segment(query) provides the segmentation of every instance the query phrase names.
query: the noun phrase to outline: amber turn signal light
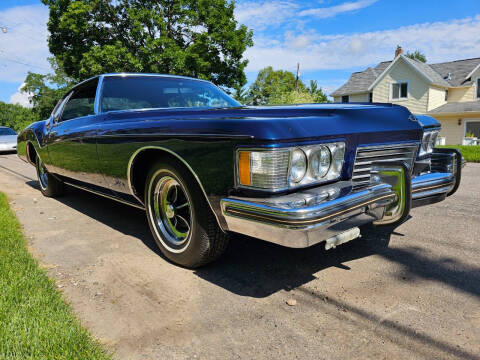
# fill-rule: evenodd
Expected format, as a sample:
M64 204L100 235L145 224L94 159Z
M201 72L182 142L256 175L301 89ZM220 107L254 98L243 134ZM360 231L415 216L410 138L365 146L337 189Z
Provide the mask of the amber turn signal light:
M250 158L250 152L248 151L239 151L238 156L239 181L241 185L251 185L251 179Z

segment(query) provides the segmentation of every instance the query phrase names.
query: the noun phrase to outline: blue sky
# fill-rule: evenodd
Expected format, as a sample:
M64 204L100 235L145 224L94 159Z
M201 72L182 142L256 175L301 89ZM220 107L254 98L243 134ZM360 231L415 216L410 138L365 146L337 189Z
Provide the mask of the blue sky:
M395 48L398 43L406 50L420 49L432 63L480 56L480 0L431 1L423 0L318 0L314 1L270 0L263 1L237 0L236 18L254 31L254 46L246 51L245 56L249 61L247 75L249 82L254 80L259 69L271 64L275 69L295 70L296 62L300 63L302 81L314 79L329 93L346 81L351 73L393 58ZM26 103L27 99L18 91L28 71L45 73L49 70L46 22L48 18L48 9L37 0L1 0L0 5L0 27L7 27L7 32L0 31L0 101Z

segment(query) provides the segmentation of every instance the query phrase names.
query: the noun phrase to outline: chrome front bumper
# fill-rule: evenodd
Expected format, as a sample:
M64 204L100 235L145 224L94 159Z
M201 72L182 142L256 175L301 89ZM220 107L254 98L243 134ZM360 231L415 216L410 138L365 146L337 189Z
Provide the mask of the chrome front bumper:
M358 237L357 227L372 222L378 225L396 224L404 221L412 207L424 205L442 200L459 187L461 166L457 166L457 156L448 158L439 169L443 171L425 173L411 178L407 165L403 163L383 163L375 166L375 173L369 186L355 190L352 182L344 181L286 195L266 198L251 198L229 197L221 200L221 207L229 230L292 248L304 248L326 240L326 248L334 247L336 242L341 243L352 239L338 240L353 235Z

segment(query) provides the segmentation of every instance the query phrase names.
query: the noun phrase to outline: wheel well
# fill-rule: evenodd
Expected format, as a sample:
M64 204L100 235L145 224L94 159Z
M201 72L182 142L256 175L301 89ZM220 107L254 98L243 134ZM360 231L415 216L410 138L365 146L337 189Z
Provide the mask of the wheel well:
M166 149L158 148L146 148L135 154L134 154L129 162L128 170L128 180L131 191L143 204L144 200L145 184L147 176L151 166L156 162L163 159L167 159L181 167L190 173L200 188L209 207L217 221L217 224L222 231L224 229L219 218L213 209L209 200L199 179L190 167L176 154Z
M146 179L151 166L156 162L163 159L168 159L189 172L195 177L191 169L190 169L176 156L165 150L152 148L154 149L146 149L137 154L131 161L129 170L130 174L129 184L134 194L143 202Z
M28 142L27 145L26 149L27 157L28 161L33 165L36 165L36 159L37 153L34 146L31 142Z

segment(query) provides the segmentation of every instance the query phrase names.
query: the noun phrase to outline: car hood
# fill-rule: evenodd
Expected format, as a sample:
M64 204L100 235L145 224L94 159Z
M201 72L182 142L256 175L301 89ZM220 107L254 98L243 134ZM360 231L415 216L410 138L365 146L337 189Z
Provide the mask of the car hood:
M0 143L16 144L17 142L17 135L0 135Z
M170 132L194 135L211 134L235 137L241 136L259 140L283 142L347 137L357 143L373 143L421 139L422 127L405 107L388 104L314 104L308 105L249 107L213 109L161 109L121 111L106 113L104 132L100 131L107 136L112 129L118 135L119 131L131 134L150 134ZM176 120L173 125L172 120Z

